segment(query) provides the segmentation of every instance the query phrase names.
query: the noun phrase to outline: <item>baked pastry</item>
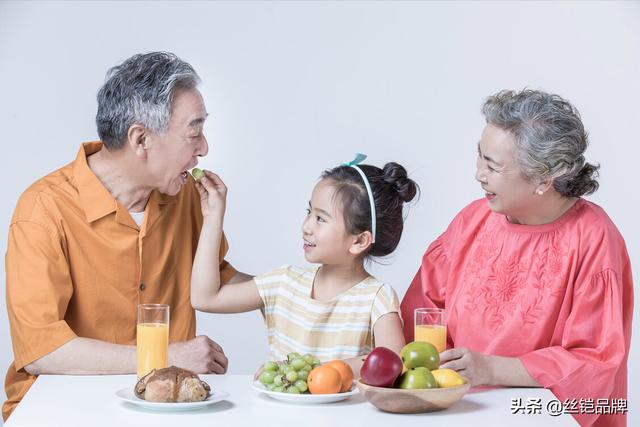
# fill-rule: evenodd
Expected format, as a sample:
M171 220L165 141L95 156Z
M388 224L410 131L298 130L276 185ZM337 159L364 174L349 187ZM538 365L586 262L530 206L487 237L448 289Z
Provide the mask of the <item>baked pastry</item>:
M202 401L209 397L211 389L207 383L199 379L198 375L188 370L172 366L164 369L153 370L138 381L134 390L136 397L153 402L193 402Z

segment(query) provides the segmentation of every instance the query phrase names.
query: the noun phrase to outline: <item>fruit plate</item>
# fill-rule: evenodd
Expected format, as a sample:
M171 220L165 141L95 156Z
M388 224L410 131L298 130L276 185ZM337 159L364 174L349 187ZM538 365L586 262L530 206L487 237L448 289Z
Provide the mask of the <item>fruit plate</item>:
M116 396L124 402L142 407L146 409L161 411L185 411L196 410L201 408L224 400L229 397L229 393L219 390L212 391L210 396L203 401L195 402L178 402L174 403L158 402L150 402L136 397L133 391L133 388L124 388L115 392Z
M353 384L351 390L343 393L329 394L293 394L282 392L271 391L265 388L263 384L256 380L253 383L253 389L274 399L291 403L312 404L322 404L342 401L360 392L358 390Z
M470 384L466 382L462 385L454 387L444 388L422 389L409 390L403 389L376 387L368 385L358 381L357 386L360 390L362 395L372 404L382 411L396 413L421 413L437 411L445 409L449 407L462 398L470 388Z

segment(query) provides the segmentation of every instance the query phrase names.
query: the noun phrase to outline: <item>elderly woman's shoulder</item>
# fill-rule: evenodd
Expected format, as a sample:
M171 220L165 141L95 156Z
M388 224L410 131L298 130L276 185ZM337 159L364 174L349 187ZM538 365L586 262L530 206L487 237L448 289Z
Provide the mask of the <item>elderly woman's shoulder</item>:
M613 221L602 207L593 202L581 198L576 202L575 209L576 217L573 222L577 222L595 239L608 239L624 241L623 237Z
M489 205L486 198L481 198L476 200L475 200L465 206L460 212L462 214L486 214L491 212Z
M443 236L448 236L454 238L456 240L466 235L474 236L476 233L478 228L483 226L491 216L492 212L488 205L486 199L478 199L463 207L455 216L447 228L447 230Z
M489 206L485 198L481 198L473 201L464 207L460 210L456 217L462 220L467 221L475 222L491 215L492 211Z

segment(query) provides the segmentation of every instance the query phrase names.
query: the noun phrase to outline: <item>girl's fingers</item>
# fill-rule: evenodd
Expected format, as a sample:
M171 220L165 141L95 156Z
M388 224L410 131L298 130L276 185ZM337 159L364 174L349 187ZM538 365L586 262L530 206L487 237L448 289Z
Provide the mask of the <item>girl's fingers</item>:
M254 377L254 381L259 379L260 376L263 371L263 367L262 366L255 372Z
M207 192L211 193L211 192L215 191L222 194L226 194L227 189L224 183L219 176L212 172L204 170L205 176L200 179L199 183L205 188Z
M219 176L213 172L212 172L208 170L204 170L205 176L214 183L216 184L221 183L223 184L223 182Z
M202 177L197 184L204 187L206 189L207 189L213 186L210 180L205 176L206 177Z
M206 199L208 196L208 192L206 188L201 184L200 183L196 183L196 188L199 194L201 199Z

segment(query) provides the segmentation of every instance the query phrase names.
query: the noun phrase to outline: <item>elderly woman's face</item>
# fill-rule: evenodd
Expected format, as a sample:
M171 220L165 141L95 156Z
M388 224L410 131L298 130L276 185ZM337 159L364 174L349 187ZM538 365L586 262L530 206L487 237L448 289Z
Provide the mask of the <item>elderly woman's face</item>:
M510 221L520 223L519 218L529 217L534 210L537 200L536 189L538 185L525 178L516 162L514 137L508 132L488 123L484 129L478 147L478 152L476 178L483 188L490 207L493 211L507 215Z

